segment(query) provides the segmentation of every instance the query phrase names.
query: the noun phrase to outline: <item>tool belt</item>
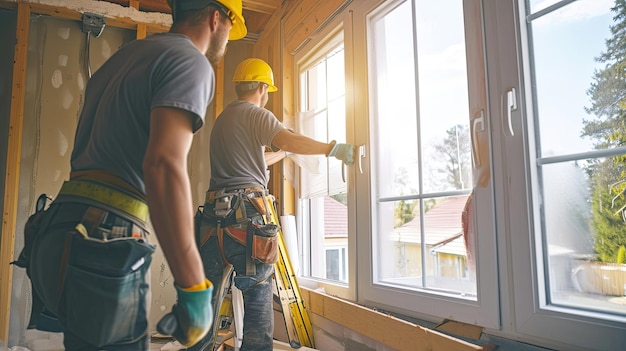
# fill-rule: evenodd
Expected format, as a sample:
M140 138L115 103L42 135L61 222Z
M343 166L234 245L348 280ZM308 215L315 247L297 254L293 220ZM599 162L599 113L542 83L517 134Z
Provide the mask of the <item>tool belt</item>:
M247 255L246 274L253 275L256 271L255 263L273 264L278 261L278 235L279 226L275 223L268 223L271 215L269 206L273 206L274 199L264 187L254 185L246 187L242 186L207 191L205 202L204 206L199 207L196 216L196 233L197 243L200 248L208 241L210 237L216 234L222 257L227 264L227 256L224 252L223 235L225 233L240 244L246 246Z
M63 185L55 202L77 202L90 204L108 211L136 220L145 225L148 218L148 206L144 200L127 191L117 187L91 180L80 179L67 181Z
M148 215L148 205L135 195L110 185L91 180L69 180L63 184L58 196L46 210L46 202L52 199L43 193L38 200L35 213L29 217L24 231L25 239L24 248L15 264L26 269L29 277L33 282L33 306L42 306L32 310L29 327L38 327L37 320L44 305L51 314L60 318L66 328L92 344L101 346L118 340L131 340L135 338L133 326L137 313L137 307L147 296L145 279L155 247L147 242L146 220ZM93 323L84 317L86 310L98 316ZM53 285L48 277L57 277Z

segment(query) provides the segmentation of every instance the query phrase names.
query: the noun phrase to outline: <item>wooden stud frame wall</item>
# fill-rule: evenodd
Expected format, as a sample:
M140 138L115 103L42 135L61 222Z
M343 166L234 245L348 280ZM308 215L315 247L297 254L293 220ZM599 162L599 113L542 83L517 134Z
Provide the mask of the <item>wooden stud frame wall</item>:
M17 10L16 48L14 54L13 81L8 137L8 151L5 184L5 192L0 241L0 317L0 340L8 340L9 317L13 266L8 264L13 260L14 254L16 217L18 201L19 179L23 121L26 75L27 56L31 9L27 4L19 3Z
M65 8L23 1L16 2L12 1L0 0L0 7L17 11L16 45L14 59L12 93L8 137L8 150L6 170L4 203L0 235L0 340L8 340L10 310L11 306L11 291L13 266L8 263L14 259L14 252L17 216L19 179L25 92L28 42L31 14L46 15L78 21L82 21L82 13ZM151 23L139 23L128 18L115 18L107 17L106 26L135 30L137 31L137 39L144 39L148 33L164 32L169 30L169 26ZM131 7L138 8L139 1L131 1Z

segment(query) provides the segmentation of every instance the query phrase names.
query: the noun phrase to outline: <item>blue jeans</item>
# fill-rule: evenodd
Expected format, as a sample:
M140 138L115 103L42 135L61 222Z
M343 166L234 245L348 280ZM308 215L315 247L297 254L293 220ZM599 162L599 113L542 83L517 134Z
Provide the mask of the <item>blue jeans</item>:
M52 204L45 216L51 216L47 226L37 234L33 242L30 257L30 276L34 291L42 300L47 311L57 316L63 328L65 349L69 351L93 351L98 350L121 351L143 351L149 349L149 341L147 317L150 297L148 273L154 247L142 239L117 239L106 242L86 239L74 229L89 206L75 203ZM124 219L111 214L107 217L114 220L116 224L123 224Z
M248 276L246 274L246 247L233 239L225 232L223 236L224 253L228 262L232 265L236 273L234 281L236 287L242 291L244 302L244 317L242 351L260 351L273 350L273 336L274 324L272 278L275 265L256 263L256 274ZM213 234L209 239L200 249L206 277L214 283L215 292L212 303L215 312L219 312L222 301L219 292L224 289L224 278L224 274L228 274L227 263L223 260L218 243L217 234ZM203 340L187 350L200 351L213 351L210 347L213 343L214 334L210 332ZM214 326L213 331L218 330Z

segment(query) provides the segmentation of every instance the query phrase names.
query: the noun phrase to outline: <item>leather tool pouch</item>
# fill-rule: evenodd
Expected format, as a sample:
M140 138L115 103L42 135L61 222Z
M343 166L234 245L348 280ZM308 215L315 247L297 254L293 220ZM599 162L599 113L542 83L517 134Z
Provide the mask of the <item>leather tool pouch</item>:
M247 246L250 251L250 256L254 261L265 264L275 264L278 260L278 232L279 226L275 224L260 225L249 222L248 227Z
M133 341L142 330L135 331L137 319L146 317L149 292L149 287L146 277L155 247L141 239L125 238L103 241L84 238L76 234L71 237L68 262L59 309L59 313L65 321L67 328L87 342L100 347L115 342ZM85 316L94 316L86 319Z

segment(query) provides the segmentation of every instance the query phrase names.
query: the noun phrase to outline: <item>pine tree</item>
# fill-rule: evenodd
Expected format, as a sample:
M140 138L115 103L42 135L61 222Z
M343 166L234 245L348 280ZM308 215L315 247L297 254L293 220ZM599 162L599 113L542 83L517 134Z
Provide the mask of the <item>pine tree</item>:
M596 148L605 148L626 145L626 9L626 0L616 0L615 5L612 9L614 23L610 28L612 37L606 41L606 51L601 53L595 60L604 64L604 68L594 73L593 82L587 92L590 97L592 103L591 107L586 108L586 112L597 117L592 120L584 120L583 136L588 136L596 140Z
M590 98L591 106L586 108L586 112L595 117L584 121L583 136L591 137L597 149L602 149L626 146L626 0L616 0L613 9L613 23L610 27L611 36L606 42L606 49L595 59L604 65L602 69L596 70L593 77L593 81L587 92ZM606 262L615 262L619 248L626 243L626 224L623 216L626 205L626 154L596 162L588 168L592 189L592 224L595 234L594 245L598 260Z

